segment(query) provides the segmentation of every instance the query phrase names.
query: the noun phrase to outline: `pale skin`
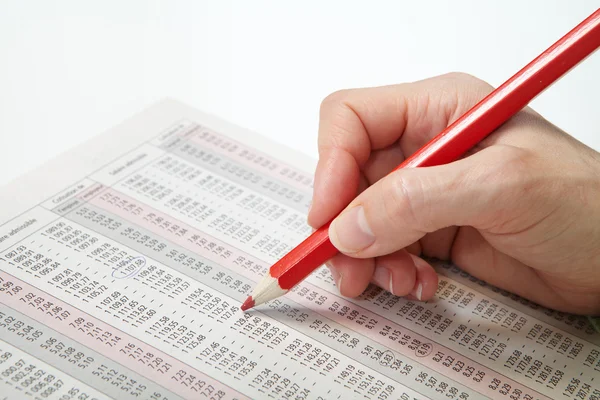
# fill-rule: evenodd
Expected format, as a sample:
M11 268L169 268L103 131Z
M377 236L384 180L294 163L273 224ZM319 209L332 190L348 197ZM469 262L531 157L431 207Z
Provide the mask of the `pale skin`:
M446 165L389 172L494 89L486 83L468 75L455 73L400 85L339 91L326 98L321 105L319 133L319 161L316 172L313 201L308 220L311 227L318 228L341 212L329 229L330 240L342 252L327 264L342 295L352 297L360 295L371 282L397 295L425 301L434 297L438 281L436 272L422 257L431 257L451 261L467 272L494 285L553 309L587 315L600 315L600 154L569 136L528 107L516 115L461 159Z

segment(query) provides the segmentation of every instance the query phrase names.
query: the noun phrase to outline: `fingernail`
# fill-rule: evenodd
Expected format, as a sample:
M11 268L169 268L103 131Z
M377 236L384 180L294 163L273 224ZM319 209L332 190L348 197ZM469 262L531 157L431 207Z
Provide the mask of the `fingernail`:
M371 245L376 240L367 222L363 206L357 206L344 213L334 220L329 229L330 239L333 245L341 251L347 253L355 253Z
M373 276L373 281L380 287L387 290L393 294L393 286L392 275L387 268L378 266L375 269Z
M410 294L420 301L422 300L422 295L423 285L419 282L417 286Z

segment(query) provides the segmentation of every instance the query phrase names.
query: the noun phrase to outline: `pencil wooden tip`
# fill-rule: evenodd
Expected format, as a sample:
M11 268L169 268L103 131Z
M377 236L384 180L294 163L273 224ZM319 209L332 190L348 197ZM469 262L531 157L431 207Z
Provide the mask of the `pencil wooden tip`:
M244 311L254 307L255 305L255 303L252 297L253 296L249 296L241 306L241 310Z

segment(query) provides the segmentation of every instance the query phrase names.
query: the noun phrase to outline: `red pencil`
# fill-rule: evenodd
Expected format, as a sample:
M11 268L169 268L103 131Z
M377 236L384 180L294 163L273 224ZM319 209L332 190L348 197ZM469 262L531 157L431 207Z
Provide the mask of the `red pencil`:
M600 46L600 8L507 81L434 138L417 152L407 159L395 169L432 166L448 163L456 160L524 107L535 97L593 52ZM242 305L242 310L246 310L286 294L291 289L303 280L312 272L339 252L331 243L327 234L331 221L319 229L270 268L269 272L256 287L251 295Z

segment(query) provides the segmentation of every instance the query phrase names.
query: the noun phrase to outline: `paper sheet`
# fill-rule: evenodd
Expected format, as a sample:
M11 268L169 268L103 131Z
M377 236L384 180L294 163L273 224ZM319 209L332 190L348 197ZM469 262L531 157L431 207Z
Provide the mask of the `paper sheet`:
M371 286L359 300L340 297L326 269L321 269L290 294L246 314L238 308L268 267L311 232L305 221L311 195L314 161L256 135L170 100L165 101L2 189L0 216L0 399L311 399L600 399L600 339L585 319L546 310L517 297L488 286L449 265L438 265L440 284L435 300L422 303L396 297Z

